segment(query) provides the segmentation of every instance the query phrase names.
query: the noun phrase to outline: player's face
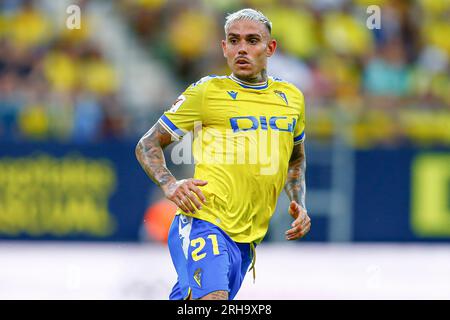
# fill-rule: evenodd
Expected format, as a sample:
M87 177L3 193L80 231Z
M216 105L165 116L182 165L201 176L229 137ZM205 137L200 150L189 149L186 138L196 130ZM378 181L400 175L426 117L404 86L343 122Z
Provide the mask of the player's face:
M226 39L222 41L222 46L225 58L234 75L245 80L260 79L262 70L267 68L267 58L271 56L275 52L276 46L276 41L271 38L266 26L259 22L247 20L238 20L231 24L226 35Z

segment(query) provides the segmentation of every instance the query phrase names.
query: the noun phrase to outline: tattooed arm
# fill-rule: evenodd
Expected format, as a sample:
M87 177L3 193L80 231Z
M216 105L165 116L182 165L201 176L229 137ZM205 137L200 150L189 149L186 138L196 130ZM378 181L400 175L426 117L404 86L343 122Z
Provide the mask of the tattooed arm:
M186 179L178 181L176 179L167 168L164 156L163 149L169 145L172 141L172 136L161 124L156 123L139 141L136 147L135 152L137 158L141 166L148 176L161 188L165 195L165 197L173 202L185 212L190 212L195 213L196 209L201 209L201 202L205 203L205 198L198 186L203 186L207 184L206 181L194 179Z
M286 240L295 240L304 236L309 232L311 225L310 219L307 213L305 202L306 186L305 178L306 164L306 159L303 141L302 143L295 145L289 162L289 165L287 181L285 186L285 190L288 196L291 201L289 209L289 214L295 219L292 224L292 228L286 231Z
M135 152L137 159L148 176L159 186L164 190L168 183L176 181L176 180L167 168L163 152L163 149L171 143L172 137L159 123L156 123L139 141L136 147Z
M304 148L304 144L301 143L294 146L289 163L288 175L285 187L285 190L290 200L296 202L302 206L302 208L306 209L305 200L305 196L306 188L305 179L306 161Z

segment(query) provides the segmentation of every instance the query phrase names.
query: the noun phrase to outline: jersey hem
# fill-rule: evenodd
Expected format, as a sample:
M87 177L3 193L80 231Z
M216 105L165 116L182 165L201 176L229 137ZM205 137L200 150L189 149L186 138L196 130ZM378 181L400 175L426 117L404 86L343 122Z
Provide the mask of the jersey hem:
M299 136L295 137L294 138L294 145L295 145L299 144L305 140L305 132L303 131Z
M182 214L186 216L209 222L210 223L217 227L221 230L233 240L234 242L239 243L249 244L255 242L253 243L260 244L265 236L249 240L247 239L241 239L231 235L221 226L216 223L213 218L210 218L209 215L201 217L195 215L195 214L186 213L183 211L179 211L182 209L178 209L180 210L177 210L176 215Z
M179 140L182 138L182 135L177 134L174 130L172 130L168 124L164 121L162 117L158 120L158 123L162 125L166 131L168 131L171 135L173 137L178 141Z

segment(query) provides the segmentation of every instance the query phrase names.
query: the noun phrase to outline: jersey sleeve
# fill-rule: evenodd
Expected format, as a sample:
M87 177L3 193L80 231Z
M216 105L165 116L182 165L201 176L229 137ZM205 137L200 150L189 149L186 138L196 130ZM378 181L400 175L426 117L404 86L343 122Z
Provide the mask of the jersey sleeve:
M299 115L294 131L294 145L298 144L304 141L305 137L305 106L304 97L302 93L298 90L298 92L300 96L299 111Z
M195 123L202 121L202 111L206 84L201 80L189 86L175 101L169 110L162 115L158 121L177 141L188 132L193 130Z

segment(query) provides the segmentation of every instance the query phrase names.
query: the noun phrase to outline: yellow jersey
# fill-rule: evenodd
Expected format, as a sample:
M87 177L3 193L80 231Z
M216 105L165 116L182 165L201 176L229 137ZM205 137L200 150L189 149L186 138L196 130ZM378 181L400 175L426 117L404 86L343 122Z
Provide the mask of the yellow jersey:
M232 76L208 76L191 85L178 98L169 110L162 115L158 121L177 141L188 132L193 131L192 149L195 162L194 178L208 181L207 185L200 187L208 202L195 213L188 213L178 209L177 214L181 213L210 222L225 231L234 241L242 243L261 242L267 232L279 196L285 185L290 157L295 143L301 143L305 137L305 107L303 94L294 85L270 76L265 84L253 85L243 82Z

